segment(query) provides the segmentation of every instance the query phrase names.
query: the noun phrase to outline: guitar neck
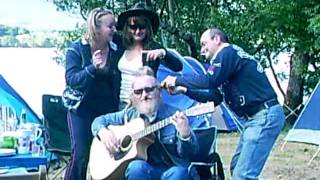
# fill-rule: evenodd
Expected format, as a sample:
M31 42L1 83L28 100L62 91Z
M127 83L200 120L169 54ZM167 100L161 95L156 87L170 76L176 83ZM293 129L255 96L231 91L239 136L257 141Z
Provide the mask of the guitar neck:
M165 119L160 121L156 123L146 127L144 130L137 133L133 135L132 134L133 140L137 140L150 134L156 131L165 127L170 124L171 124L170 117L169 118L165 118ZM186 109L188 110L183 111L186 115L187 116L192 116L193 114L192 110Z

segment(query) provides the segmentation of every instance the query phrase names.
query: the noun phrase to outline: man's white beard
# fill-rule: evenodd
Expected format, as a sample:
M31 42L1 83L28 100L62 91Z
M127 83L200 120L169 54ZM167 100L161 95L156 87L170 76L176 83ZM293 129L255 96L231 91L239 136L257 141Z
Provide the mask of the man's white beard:
M140 114L151 115L152 115L157 112L158 108L158 102L155 100L150 101L144 102L137 106L137 110L138 110Z

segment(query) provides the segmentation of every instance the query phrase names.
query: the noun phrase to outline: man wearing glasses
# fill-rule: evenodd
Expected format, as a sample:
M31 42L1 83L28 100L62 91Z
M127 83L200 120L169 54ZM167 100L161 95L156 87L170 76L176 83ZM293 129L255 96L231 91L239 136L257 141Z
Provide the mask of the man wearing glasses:
M112 131L108 129L108 125L123 125L140 117L144 120L146 124L153 124L171 116L170 119L174 125L167 126L154 133L154 143L149 147L147 152L148 156L148 160L134 160L130 162L126 169L124 174L126 179L191 179L188 172L188 160L191 156L195 156L199 150L199 143L191 127L191 123L184 113L178 112L172 107L170 107L161 103L160 91L160 85L154 76L147 73L146 74L138 75L133 82L130 97L132 105L128 108L121 111L104 115L96 118L92 125L92 131L93 135L99 137L100 141L104 144L109 153L113 154L119 151L119 141ZM106 164L106 166L112 166L112 164Z

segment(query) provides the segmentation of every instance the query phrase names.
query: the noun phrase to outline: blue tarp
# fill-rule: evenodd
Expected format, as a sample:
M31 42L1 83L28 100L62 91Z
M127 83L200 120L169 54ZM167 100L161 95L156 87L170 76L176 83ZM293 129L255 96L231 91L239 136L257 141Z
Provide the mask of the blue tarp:
M2 106L6 106L10 107L15 111L18 118L19 118L22 111L25 110L26 114L26 118L28 122L39 123L41 122L40 118L38 116L25 101L9 84L0 73L0 105Z

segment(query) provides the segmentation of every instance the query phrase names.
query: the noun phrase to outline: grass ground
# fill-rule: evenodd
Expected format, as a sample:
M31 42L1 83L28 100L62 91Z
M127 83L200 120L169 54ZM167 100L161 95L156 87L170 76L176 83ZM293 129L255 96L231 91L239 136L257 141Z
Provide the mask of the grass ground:
M261 179L270 180L320 180L320 154L315 158L309 166L308 163L311 158L318 148L317 146L300 143L294 143L290 142L285 145L284 150L281 150L281 146L283 145L286 133L282 133L279 137L271 153L261 176ZM239 138L239 133L230 133L228 134L219 134L218 141L217 150L219 153L223 162L226 179L231 179L230 174L229 167L231 159Z
M320 154L315 158L309 166L308 163L311 158L316 151L318 147L314 145L310 145L301 143L287 143L283 151L282 152L281 147L284 142L283 140L286 134L284 131L279 137L271 153L261 176L261 179L266 180L320 180ZM226 134L218 134L217 150L219 153L223 162L225 175L227 180L231 180L229 168L230 161L238 141L239 135L238 133L230 133ZM52 178L54 174L61 168L56 170L49 170L49 179L59 180L63 179L64 172L57 176L58 177Z

